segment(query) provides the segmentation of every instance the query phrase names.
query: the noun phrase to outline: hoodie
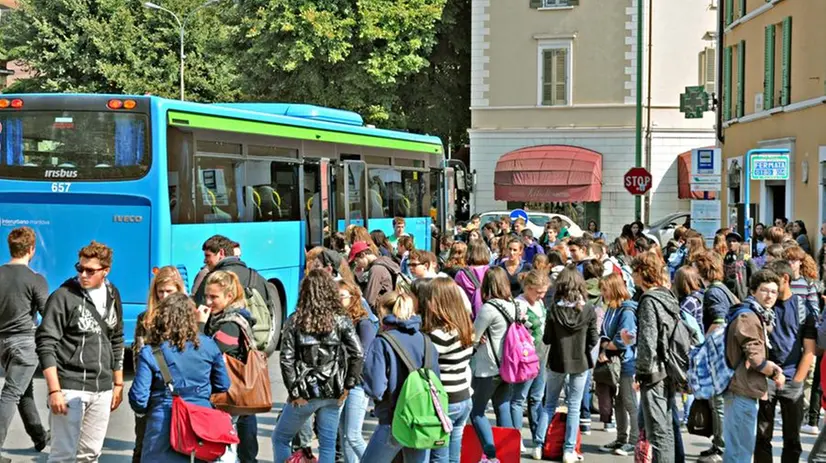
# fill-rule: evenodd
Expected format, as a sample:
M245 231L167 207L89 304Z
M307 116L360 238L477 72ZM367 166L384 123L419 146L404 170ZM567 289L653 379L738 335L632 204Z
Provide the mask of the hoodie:
M593 305L581 301L574 303L558 299L548 312L542 341L549 346L547 367L555 373L578 374L584 372L594 367L594 360L591 354L599 340L599 330L597 324L597 316Z
M393 291L395 279L401 274L401 267L396 261L389 257L380 256L369 266L369 270L363 290L364 296L370 306L375 308L379 298L386 293Z
M490 267L486 265L476 265L467 267L467 270L475 276L479 283L478 285L473 282L471 278L466 275L464 270L461 270L456 273L455 280L458 285L470 301L472 310L472 316L474 320L482 306L481 289L481 283Z
M636 352L635 341L627 345L623 342L621 334L623 329L633 333L637 328L636 312L638 304L629 300L622 303L619 308L608 308L605 313L601 327L601 341L612 342L619 350L606 350L606 355L622 355L621 372L622 376L632 376L635 374L636 362Z
M680 306L675 296L667 289L663 287L656 287L645 291L640 300L637 311L637 349L636 372L637 379L641 384L652 385L666 378L665 365L659 347L661 339L666 339L671 334L680 315Z
M388 425L392 423L393 415L401 388L409 373L402 360L395 352L386 339L378 336L371 344L365 355L363 387L367 395L375 400L375 416L379 419L379 424ZM432 350L431 364L427 366L439 377L440 371L438 360L439 356L429 337L420 332L422 320L420 316L415 315L406 320L399 320L395 315L386 315L383 320L383 330L391 333L403 347L415 365L420 366L424 361L424 342L431 344Z
M118 289L108 281L104 283L107 289L106 311L101 317L88 293L82 288L76 277L66 281L48 298L42 321L36 332L36 351L43 369L56 366L62 389L92 392L111 391L113 384L113 371L123 370L124 341L122 304Z

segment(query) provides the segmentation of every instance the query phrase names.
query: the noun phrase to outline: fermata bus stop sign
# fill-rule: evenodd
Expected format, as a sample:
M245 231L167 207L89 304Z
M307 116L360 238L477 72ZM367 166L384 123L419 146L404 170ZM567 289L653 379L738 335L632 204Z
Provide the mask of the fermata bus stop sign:
M751 180L788 180L790 172L790 158L788 154L756 154L751 156L750 163L750 176Z

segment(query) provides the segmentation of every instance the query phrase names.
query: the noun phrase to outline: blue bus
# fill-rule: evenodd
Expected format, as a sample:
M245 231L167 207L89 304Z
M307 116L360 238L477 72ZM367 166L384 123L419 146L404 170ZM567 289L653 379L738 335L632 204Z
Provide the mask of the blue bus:
M295 308L306 248L322 244L325 235L354 223L391 234L393 216L406 217L407 229L419 248L431 248L431 225L445 229L448 219L441 211L451 211L453 171L445 168L442 143L438 138L373 128L352 112L301 104L200 104L147 96L76 94L0 95L0 234L5 237L16 226L31 226L39 236L32 268L45 276L52 291L73 275L78 249L95 239L114 249L114 260L110 278L120 289L124 305L125 336L130 343L138 314L144 310L153 270L169 264L179 268L188 288L203 265L202 242L219 233L240 243L243 260L278 288L280 321Z

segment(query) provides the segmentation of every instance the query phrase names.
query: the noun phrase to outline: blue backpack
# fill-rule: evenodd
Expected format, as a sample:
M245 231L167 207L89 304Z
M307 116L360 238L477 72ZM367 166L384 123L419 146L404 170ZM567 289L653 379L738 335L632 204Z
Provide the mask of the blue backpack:
M733 320L752 309L749 302L742 304L728 317L726 327L718 329L708 335L703 343L692 350L689 357L688 383L696 399L709 399L722 394L727 390L735 372L736 367L732 367L728 362L726 354L726 343L728 328Z

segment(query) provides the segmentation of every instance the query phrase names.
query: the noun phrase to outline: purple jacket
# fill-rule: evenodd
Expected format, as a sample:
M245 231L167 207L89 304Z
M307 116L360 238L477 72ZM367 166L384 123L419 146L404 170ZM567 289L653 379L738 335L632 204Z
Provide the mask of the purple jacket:
M475 275L479 282L478 288L471 280L465 273L466 272L460 270L456 273L455 280L458 285L466 294L471 302L472 310L472 318L475 319L476 315L483 304L481 296L481 283L490 267L487 265L478 265L474 266L468 266L467 269Z

